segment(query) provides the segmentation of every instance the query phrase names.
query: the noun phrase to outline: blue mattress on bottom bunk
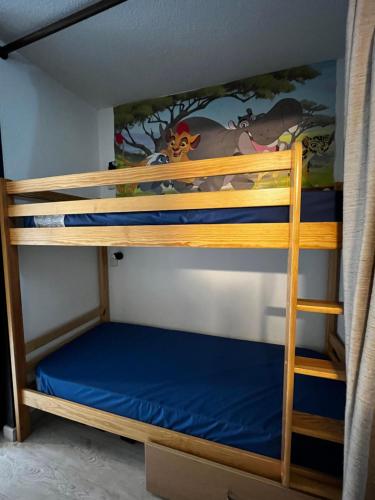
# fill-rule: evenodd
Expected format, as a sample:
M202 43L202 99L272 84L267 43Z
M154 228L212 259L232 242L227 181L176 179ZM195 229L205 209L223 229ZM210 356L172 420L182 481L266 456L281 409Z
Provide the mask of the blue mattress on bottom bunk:
M169 429L280 459L283 374L283 346L118 323L107 323L99 325L44 359L37 367L36 376L38 391ZM295 409L332 418L344 419L345 383L298 375L295 382ZM298 354L303 356L322 357L314 351L298 348Z
M257 223L289 222L289 206L262 206L247 208L201 209L143 212L88 214L57 216L25 217L23 222L26 227L65 225L66 227L73 226L114 226L137 225L160 225L195 224ZM333 222L342 220L342 192L329 190L302 191L301 222Z

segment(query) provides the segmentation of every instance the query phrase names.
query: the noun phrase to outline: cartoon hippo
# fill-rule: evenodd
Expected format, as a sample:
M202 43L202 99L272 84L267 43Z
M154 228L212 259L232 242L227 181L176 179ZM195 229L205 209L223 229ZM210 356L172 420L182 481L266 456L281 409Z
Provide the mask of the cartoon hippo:
M297 126L302 119L302 106L297 100L288 98L281 100L273 106L269 112L255 115L249 107L246 115L238 118L237 124L230 122L229 129L215 121L204 117L194 117L188 118L183 122L187 123L191 134L199 134L200 138L199 146L189 152L189 159L199 159L248 154L252 153L278 150L279 137L285 132ZM230 183L237 189L249 188L255 182L247 175L217 176L209 178L199 185L199 190L208 191L218 190L224 185Z
M257 152L269 151L273 151L277 150L278 140L283 133L289 130L293 130L302 121L303 113L301 104L297 100L290 98L281 100L273 106L269 112L255 115L250 107L246 110L247 114L243 116L239 116L237 126L233 121L228 124L234 128L246 130L249 134L253 144L254 148Z
M283 133L298 125L302 119L302 106L297 100L288 98L280 101L273 106L269 112L255 116L249 107L246 115L238 118L237 126L232 120L227 128L213 120L203 117L192 117L183 121L189 126L190 134L200 134L200 142L198 147L189 152L189 159L196 159L213 158L241 154L248 154L267 149L271 150Z

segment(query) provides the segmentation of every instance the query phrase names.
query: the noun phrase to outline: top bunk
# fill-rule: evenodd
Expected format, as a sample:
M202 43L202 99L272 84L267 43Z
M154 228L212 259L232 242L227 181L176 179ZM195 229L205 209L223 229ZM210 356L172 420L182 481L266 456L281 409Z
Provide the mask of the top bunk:
M3 213L9 233L10 244L15 245L106 246L154 246L224 248L288 248L290 239L290 213L294 213L294 223L299 224L299 247L309 249L336 249L341 247L341 194L331 190L301 192L302 148L298 142L292 150L191 161L182 163L85 173L12 181L7 179L2 182ZM88 199L55 191L180 179L253 173L274 173L280 171L290 171L290 186L279 188L256 189L139 196L133 197ZM302 198L301 214L296 221L294 206L301 203ZM27 198L27 203L15 203L14 198ZM30 202L31 198L45 200L42 202ZM18 222L24 221L22 228Z

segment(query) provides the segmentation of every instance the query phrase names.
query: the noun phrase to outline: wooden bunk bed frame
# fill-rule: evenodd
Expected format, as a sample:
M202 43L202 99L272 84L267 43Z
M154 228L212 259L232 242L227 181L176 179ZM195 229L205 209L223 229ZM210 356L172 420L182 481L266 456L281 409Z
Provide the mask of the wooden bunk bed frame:
M344 311L338 300L338 275L342 228L339 222L300 223L302 168L302 146L297 142L292 150L270 153L186 162L182 164L76 174L16 181L1 179L1 228L17 434L18 441L24 440L30 433L29 408L35 408L145 443L154 443L279 482L284 486L327 498L340 498L340 486L337 480L323 474L291 464L291 441L293 432L343 443L343 422L293 411L294 377L296 373L344 381L344 347L336 333L336 316ZM109 321L107 246L156 246L220 248L283 248L289 250L286 319L286 339L283 406L282 455L279 460L234 448L116 415L38 392L27 385L27 375L43 357L86 330L89 323ZM100 303L97 308L25 344L24 337L17 247L22 245L98 246ZM136 226L26 228L17 227L15 220L23 216L212 208L267 206L290 205L290 223L262 223ZM274 171L290 171L290 187L259 190L234 191L104 199L87 199L55 192L61 190L185 178ZM329 276L326 300L298 299L299 249L319 249L331 251ZM327 314L326 346L330 361L295 357L297 311ZM20 204L14 202L15 197L39 198L44 202ZM27 361L26 356L52 342L54 346Z

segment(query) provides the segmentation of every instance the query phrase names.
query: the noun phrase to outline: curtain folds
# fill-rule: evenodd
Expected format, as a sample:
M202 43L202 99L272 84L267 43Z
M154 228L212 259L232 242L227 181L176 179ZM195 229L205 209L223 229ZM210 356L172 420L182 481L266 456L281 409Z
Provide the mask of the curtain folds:
M347 23L346 68L346 101L344 167L344 215L343 238L343 265L347 383L347 396L345 438L344 481L343 500L352 500L375 499L375 295L374 272L375 250L375 64L374 55L375 0L350 0Z

